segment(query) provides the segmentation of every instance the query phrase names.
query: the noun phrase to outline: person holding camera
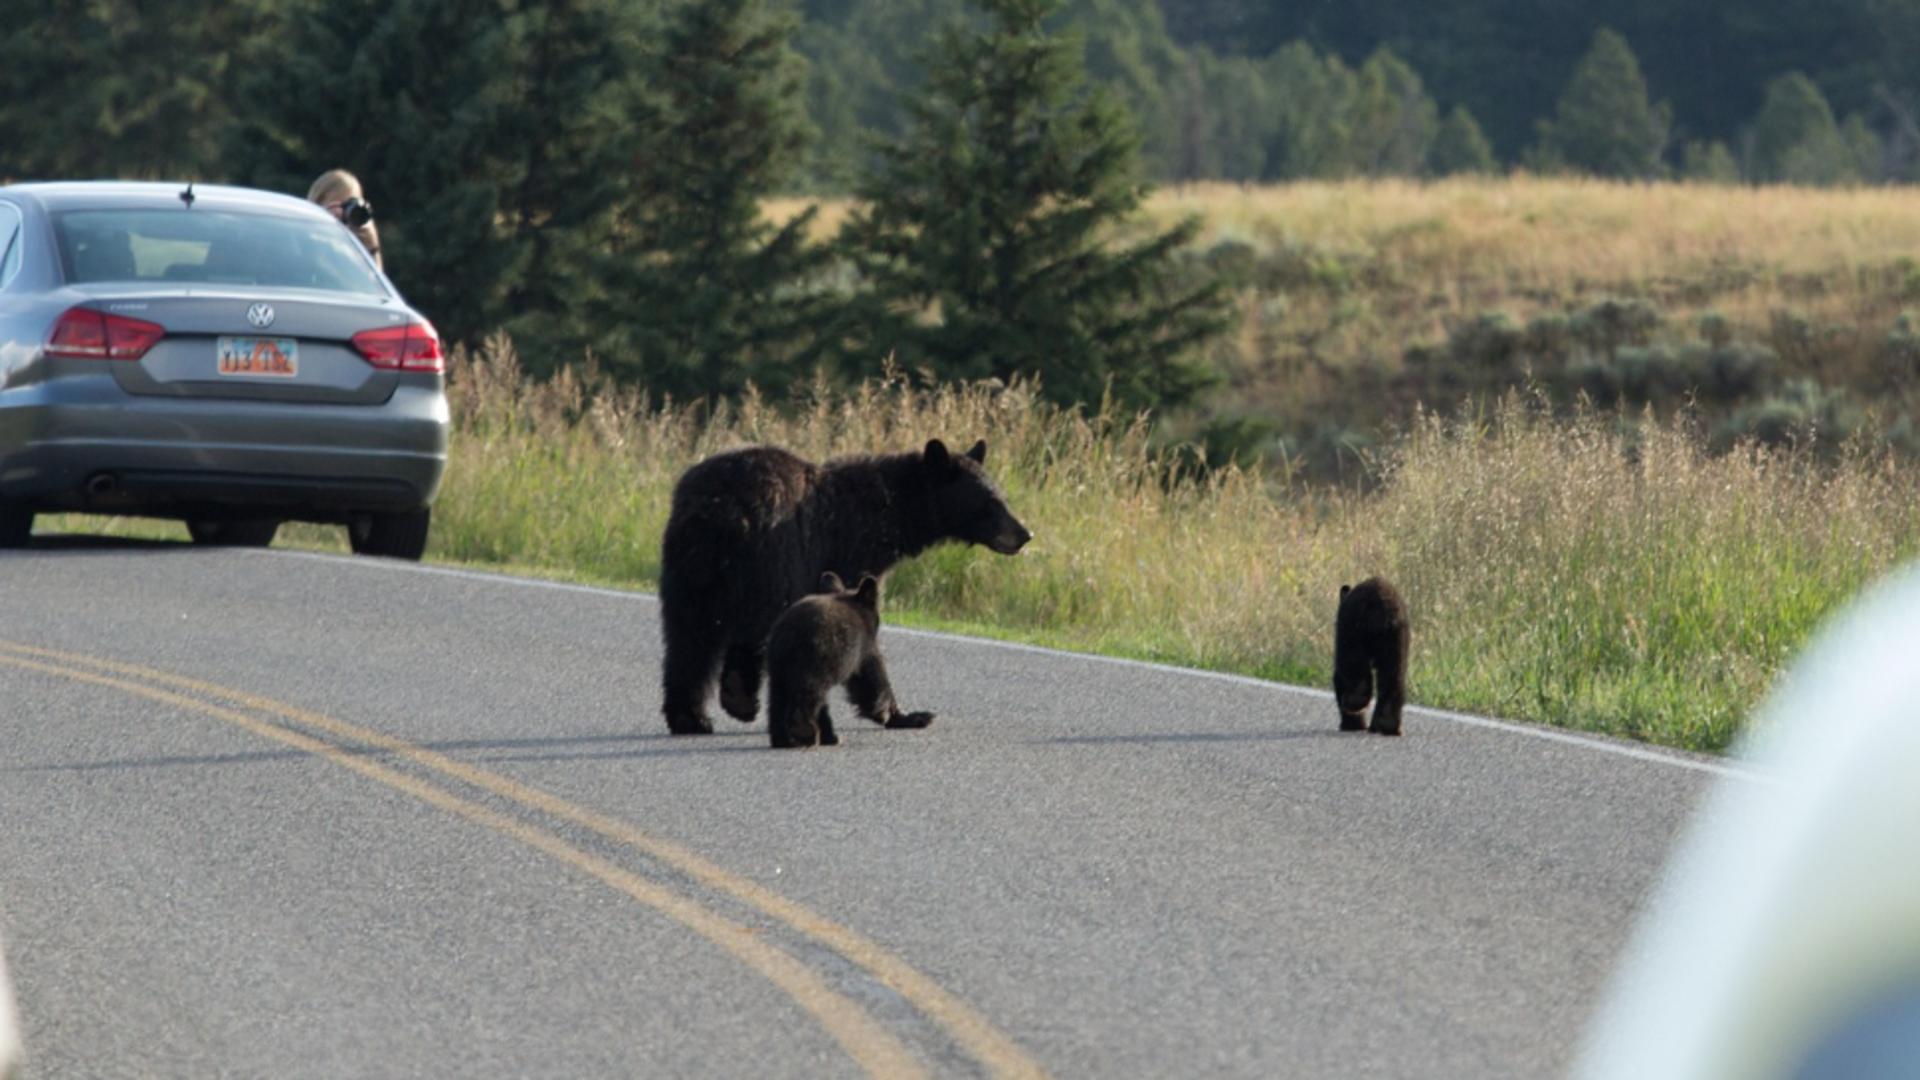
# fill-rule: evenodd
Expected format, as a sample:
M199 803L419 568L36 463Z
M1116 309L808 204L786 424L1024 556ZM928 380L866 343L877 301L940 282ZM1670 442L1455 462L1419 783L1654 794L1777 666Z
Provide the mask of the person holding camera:
M313 182L307 196L308 200L323 207L349 227L378 265L384 270L378 233L373 221L373 206L365 198L360 182L352 173L342 169L333 169L324 173Z

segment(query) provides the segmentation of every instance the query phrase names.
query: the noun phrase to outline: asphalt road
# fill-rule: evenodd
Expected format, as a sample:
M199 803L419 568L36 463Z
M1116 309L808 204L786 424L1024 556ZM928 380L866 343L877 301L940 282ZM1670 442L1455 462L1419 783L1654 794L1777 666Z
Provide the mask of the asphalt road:
M1329 695L1271 684L890 629L883 639L903 705L940 714L928 731L880 731L838 708L839 748L771 752L762 722L701 739L669 738L658 712L658 617L651 597L350 558L47 540L0 556L0 928L19 993L31 1077L884 1076L1547 1076L1562 1070L1679 825L1722 764L1414 709L1404 739L1340 733Z

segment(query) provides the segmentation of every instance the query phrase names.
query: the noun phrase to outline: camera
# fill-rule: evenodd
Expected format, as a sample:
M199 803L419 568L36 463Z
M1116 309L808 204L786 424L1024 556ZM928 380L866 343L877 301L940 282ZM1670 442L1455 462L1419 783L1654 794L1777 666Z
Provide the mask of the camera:
M347 225L354 228L360 228L372 221L374 214L372 204L361 198L356 197L345 200L339 207L341 220Z

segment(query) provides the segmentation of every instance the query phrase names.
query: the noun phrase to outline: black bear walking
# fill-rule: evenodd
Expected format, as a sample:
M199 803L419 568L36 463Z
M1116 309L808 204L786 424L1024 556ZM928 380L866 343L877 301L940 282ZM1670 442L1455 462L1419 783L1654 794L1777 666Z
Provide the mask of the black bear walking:
M1377 734L1400 735L1410 634L1408 611L1398 591L1384 578L1374 577L1354 586L1342 585L1336 621L1334 687L1343 731L1360 730L1364 725ZM1371 699L1373 707L1370 725L1365 724L1363 716Z
M897 562L944 541L976 542L1003 554L1016 554L1032 537L982 470L987 448L983 439L964 455L955 455L937 438L919 452L838 459L817 465L776 447L750 447L718 454L691 467L676 484L663 542L660 599L664 635L663 712L674 734L704 734L713 731L705 706L718 674L724 711L745 723L756 715L766 637L775 619L830 571L844 580L883 574Z
M772 747L781 748L838 744L826 701L832 689L844 683L851 701L860 715L891 728L924 728L935 718L928 712L902 714L895 701L878 644L879 616L879 582L871 575L863 577L856 589L848 590L834 573L823 574L818 593L798 599L774 622L766 644L769 732Z

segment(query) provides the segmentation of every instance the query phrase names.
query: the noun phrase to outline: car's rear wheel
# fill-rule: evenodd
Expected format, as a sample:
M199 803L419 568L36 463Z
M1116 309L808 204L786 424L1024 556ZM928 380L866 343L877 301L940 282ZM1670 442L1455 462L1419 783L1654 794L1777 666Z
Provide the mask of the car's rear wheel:
M272 519L207 520L191 519L186 522L189 535L196 544L208 546L249 547L266 547L270 545L281 522Z
M0 548L13 548L22 547L27 544L35 515L17 504L6 500L0 500Z
M418 561L422 556L426 546L430 524L430 508L415 511L375 514L354 520L347 526L350 544L354 553Z

